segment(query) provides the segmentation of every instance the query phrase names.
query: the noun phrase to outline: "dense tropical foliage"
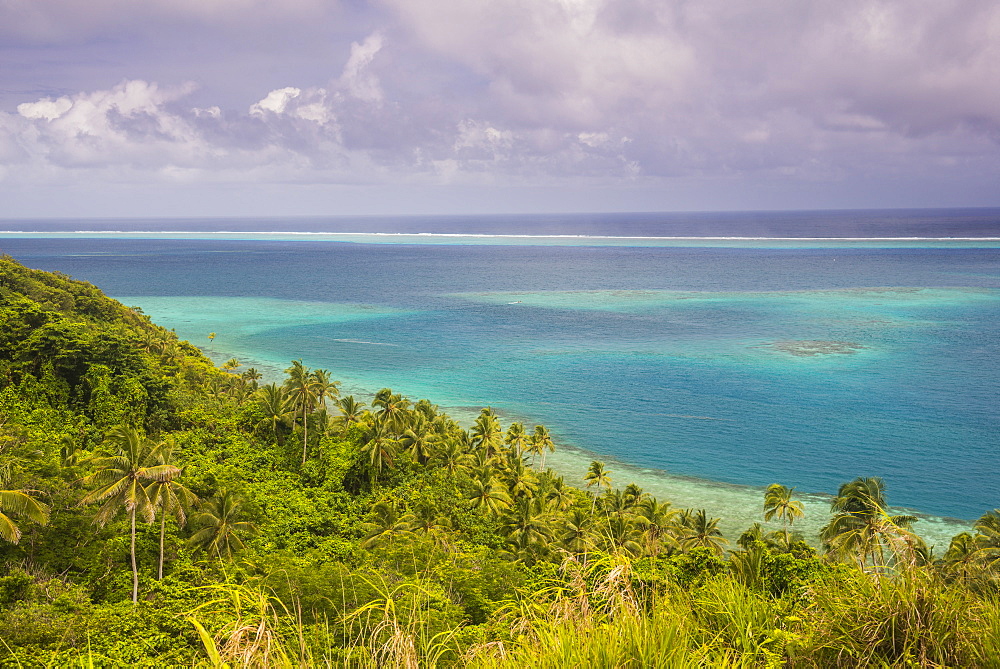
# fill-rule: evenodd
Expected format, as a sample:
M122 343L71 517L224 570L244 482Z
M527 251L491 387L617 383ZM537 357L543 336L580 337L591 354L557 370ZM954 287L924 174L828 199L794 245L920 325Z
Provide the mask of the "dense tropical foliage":
M810 546L792 528L803 511L791 488L772 484L763 495L762 520L738 537L724 537L708 509L679 509L622 481L600 461L569 482L545 466L555 440L545 427L510 422L488 407L466 429L427 400L413 401L387 388L370 397L343 396L329 373L293 360L283 379L265 379L233 358L217 369L193 346L85 283L23 267L6 257L0 263L0 658L8 664L206 664L214 666L663 666L997 666L1000 655L1000 511L989 512L936 557L911 529L916 519L890 511L881 479L861 477L840 487L818 545Z

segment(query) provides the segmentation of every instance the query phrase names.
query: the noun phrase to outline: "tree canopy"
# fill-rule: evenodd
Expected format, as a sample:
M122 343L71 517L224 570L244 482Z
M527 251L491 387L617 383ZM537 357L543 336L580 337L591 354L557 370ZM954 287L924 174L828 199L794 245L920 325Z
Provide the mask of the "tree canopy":
M282 379L230 358L217 367L197 348L87 284L0 258L0 590L0 659L9 664L304 666L679 666L993 666L1000 653L1000 510L988 511L938 557L911 531L916 518L890 510L885 481L869 476L840 486L821 537L810 543L791 530L804 511L791 489L776 483L763 492L762 520L731 542L712 509L681 509L616 476L597 460L584 472L554 472L544 459L560 442L557 430L511 422L489 406L464 426L433 404L390 389L342 398L332 373L294 360Z

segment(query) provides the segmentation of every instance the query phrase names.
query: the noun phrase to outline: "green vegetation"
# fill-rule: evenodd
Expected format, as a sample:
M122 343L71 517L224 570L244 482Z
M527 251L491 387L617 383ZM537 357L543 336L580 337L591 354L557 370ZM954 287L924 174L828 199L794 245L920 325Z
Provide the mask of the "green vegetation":
M217 369L195 348L89 285L0 260L0 661L18 666L129 665L420 667L1000 666L1000 510L987 513L937 560L910 528L916 519L889 514L882 480L862 477L841 486L817 548L791 530L803 510L792 489L773 484L763 496L762 519L782 522L773 533L756 524L730 543L705 509L677 509L630 484L617 489L613 473L596 461L574 486L544 466L554 441L544 426L508 425L486 407L467 431L427 400L413 401L385 388L368 401L342 396L328 372L293 361L283 383L260 384L261 374L232 359Z

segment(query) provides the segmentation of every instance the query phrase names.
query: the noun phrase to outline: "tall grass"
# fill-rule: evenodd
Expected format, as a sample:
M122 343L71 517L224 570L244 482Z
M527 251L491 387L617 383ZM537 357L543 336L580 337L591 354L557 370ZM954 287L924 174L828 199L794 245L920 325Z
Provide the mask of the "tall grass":
M692 637L687 618L668 608L660 608L649 615L629 613L610 621L598 622L594 620L554 623L540 622L533 627L529 638L509 651L502 648L480 649L467 658L467 666L479 669L512 669L526 667L550 668L575 667L592 667L596 669L655 667L702 667L704 657L699 658L698 645Z
M199 588L210 598L195 610L189 620L198 632L212 667L290 667L309 663L310 658L304 645L300 643L298 656L293 658L288 649L292 645L282 631L290 612L267 589L251 583L238 583L228 582ZM225 621L213 636L199 619L199 615Z
M609 556L584 565L569 559L562 567L563 580L555 579L524 598L530 604L517 609L522 616L508 622L519 634L512 644L491 643L470 650L465 657L466 666L480 669L549 668L573 666L601 668L727 666L780 666L784 648L783 630L775 630L775 621L779 619L776 604L731 578L717 577L689 593L674 585L656 593L636 592L628 559Z
M460 654L454 641L458 628L433 633L432 603L438 594L433 585L408 582L392 584L381 575L367 581L377 594L375 599L359 607L343 618L345 624L353 624L352 637L354 641L344 658L345 666L362 668L397 667L404 669L417 669L421 667L433 667L454 663Z
M852 570L817 584L811 593L810 624L804 628L804 642L794 663L798 666L851 667L865 665L892 665L933 667L954 666L997 666L998 660L984 657L981 649L992 624L993 644L996 644L996 604L983 606L968 589L946 582L929 570L909 568L894 576L875 576ZM980 610L979 619L973 614Z
M193 621L204 643L208 667L348 667L354 669L456 667L475 669L508 669L574 667L621 669L647 667L848 667L873 666L980 667L1000 669L1000 598L978 594L925 568L908 567L895 574L871 574L844 568L810 585L806 592L784 598L772 596L736 574L713 576L692 589L662 583L655 592L638 590L629 559L619 556L604 556L586 561L569 557L558 571L517 596L491 624L470 630L435 617L435 602L439 595L432 583L390 581L373 575L368 583L376 596L332 623L308 625L264 589L252 584L213 586L216 597L199 608L215 624L213 633L198 619Z

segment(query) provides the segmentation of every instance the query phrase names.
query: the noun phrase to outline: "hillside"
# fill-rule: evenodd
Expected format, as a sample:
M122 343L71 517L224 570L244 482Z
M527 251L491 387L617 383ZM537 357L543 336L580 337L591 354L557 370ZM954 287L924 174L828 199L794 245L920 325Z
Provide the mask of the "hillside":
M555 446L545 426L505 425L487 408L467 431L427 400L412 401L386 388L371 398L342 397L331 374L292 360L284 384L260 385L260 374L234 360L217 369L193 346L87 283L31 269L5 256L0 261L0 650L3 663L37 667L90 661L101 665L320 666L803 666L999 666L1000 640L997 568L1000 551L1000 513L984 514L974 535L958 535L946 554L934 556L910 530L915 519L889 515L881 480L862 477L841 486L821 554L798 539L794 530L800 511L791 489L775 484L762 501L762 515L782 523L777 533L754 526L738 537L723 537L705 510L673 508L593 462L582 491L544 467L544 458Z

